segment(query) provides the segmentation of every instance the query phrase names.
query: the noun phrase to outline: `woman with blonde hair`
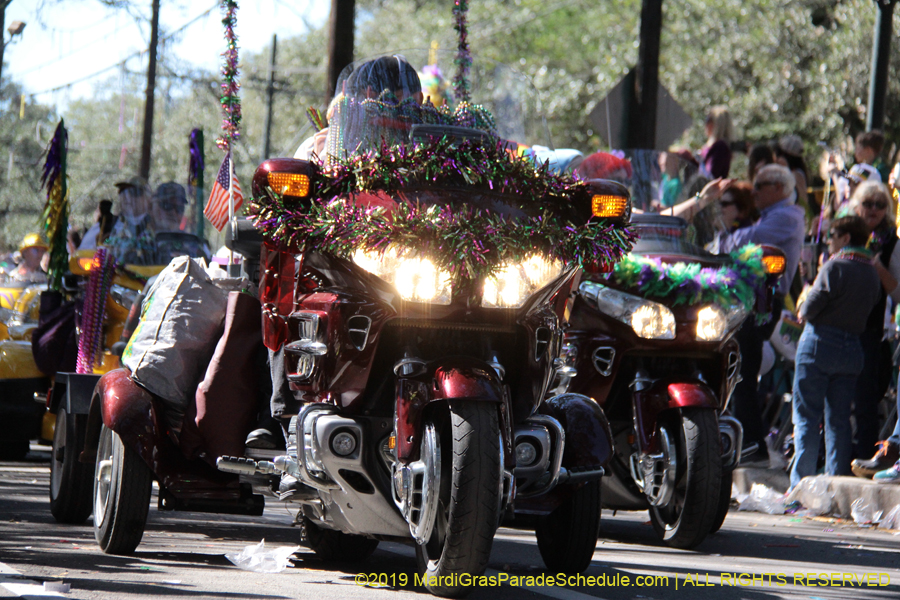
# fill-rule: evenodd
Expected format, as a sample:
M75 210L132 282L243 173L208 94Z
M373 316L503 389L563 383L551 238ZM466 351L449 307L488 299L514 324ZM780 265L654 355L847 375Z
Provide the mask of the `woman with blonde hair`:
M711 179L728 177L732 158L732 152L730 148L733 132L731 117L726 106L714 106L709 110L705 122L705 132L707 136L707 140L700 153L701 172L705 171Z
M888 294L896 303L900 302L900 248L895 223L895 208L890 193L885 185L876 181L864 181L857 186L849 202L850 210L864 220L869 236L866 248L876 256L873 263L878 273L881 284L879 300L869 315L865 330L860 338L863 349L864 365L862 372L858 378L854 400L854 414L857 426L855 454L857 458L865 458L877 444L879 431L878 404L886 392L892 373L891 352L890 345L884 341L884 320ZM872 475L872 469L860 469L859 461L854 461L852 467L855 473Z

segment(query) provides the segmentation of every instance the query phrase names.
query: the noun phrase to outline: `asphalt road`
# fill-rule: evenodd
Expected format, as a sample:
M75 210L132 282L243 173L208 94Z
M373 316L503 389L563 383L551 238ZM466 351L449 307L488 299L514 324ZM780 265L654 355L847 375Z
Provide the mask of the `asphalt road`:
M348 598L397 599L428 596L416 582L414 552L409 545L382 543L371 558L358 566L321 562L305 547L295 553L291 567L275 575L237 569L225 556L265 540L267 548L298 545L299 529L290 527L293 517L285 507L271 504L262 518L159 512L153 504L144 538L133 557L105 556L96 546L90 521L83 526L61 526L52 519L48 504L49 451L36 451L22 463L0 463L0 598L72 598L88 600L202 599L265 600L304 598L327 600ZM591 567L583 574L594 581L548 581L532 532L503 528L496 535L487 576L492 578L472 586L472 600L502 600L524 598L569 600L670 599L867 598L900 598L900 535L845 523L731 511L722 531L707 539L696 551L673 550L658 543L646 513L604 513L601 534ZM60 592L60 584L68 584L69 592Z

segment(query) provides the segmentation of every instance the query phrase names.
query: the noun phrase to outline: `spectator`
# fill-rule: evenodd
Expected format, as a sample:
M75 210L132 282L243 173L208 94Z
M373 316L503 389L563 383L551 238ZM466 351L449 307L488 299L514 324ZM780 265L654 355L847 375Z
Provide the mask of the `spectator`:
M771 147L767 144L754 144L748 153L748 181L754 181L758 170L763 166L775 163L775 154Z
M879 430L877 406L889 386L892 369L890 344L884 340L884 318L888 293L896 302L900 300L900 290L897 286L897 281L900 277L900 246L894 225L894 209L889 192L883 184L873 181L866 181L857 188L850 202L851 212L863 219L869 234L867 249L878 258L875 266L882 284L879 288L879 296L860 338L864 360L864 366L856 385L853 410L856 422L856 457L861 458L867 455L876 444Z
M732 405L733 414L743 424L745 445L758 444L758 449L741 463L749 466L768 466L768 450L765 444L765 432L758 397L758 381L762 358L763 344L771 335L798 267L805 226L803 209L794 204L792 199L795 183L794 177L786 167L775 164L761 167L753 184L753 195L756 208L760 211L760 220L749 226L740 228L720 239L719 252L730 252L749 243L769 244L780 248L786 255L786 269L778 283L771 313L766 324L758 326L755 319L747 319L736 336L742 355L741 372L742 380L735 389ZM727 180L713 180L692 200L675 207L675 214L688 218L722 196L731 183Z
M705 132L707 136L707 140L700 153L701 170L710 178L725 178L729 174L732 157L730 144L733 134L730 114L725 106L713 106L707 115L705 123Z
M808 185L808 169L803 156L803 143L800 137L795 135L786 135L780 139L774 150L777 162L788 168L795 177L795 189L797 197L797 203L805 208L810 216L819 212L817 207L814 211L809 203L807 191Z
M756 208L753 196L753 186L747 181L735 181L723 192L720 202L722 220L728 233L733 232L738 229L748 227L759 218L759 212Z
M878 175L878 181L883 182L888 181L889 174L887 166L881 158L881 154L884 146L885 140L883 133L878 130L873 130L856 135L855 142L854 156L856 164L865 165L869 165L874 168Z
M836 219L830 230L829 249L832 257L820 271L799 311L800 318L807 323L798 342L793 389L793 414L795 457L791 475L791 489L803 478L815 474L821 439L819 428L824 414L826 454L825 475L849 475L852 444L850 416L852 399L857 379L864 367L859 337L866 326L867 317L878 300L878 275L872 265L872 254L864 248L869 233L862 217L852 216Z

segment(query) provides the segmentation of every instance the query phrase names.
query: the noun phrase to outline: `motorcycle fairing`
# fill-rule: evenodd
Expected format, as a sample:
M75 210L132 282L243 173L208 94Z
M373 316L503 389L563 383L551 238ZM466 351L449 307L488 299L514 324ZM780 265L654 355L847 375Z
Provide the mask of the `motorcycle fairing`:
M633 392L633 410L639 450L644 453L653 453L658 452L657 424L660 414L667 410L689 407L708 408L714 410L719 409L719 402L715 393L705 384L698 381L694 382L674 381L666 378L655 382L646 389Z
M541 404L540 413L553 417L559 421L565 432L566 442L561 465L568 469L606 467L613 455L612 434L608 419L600 406L592 398L579 394L567 393L552 398Z

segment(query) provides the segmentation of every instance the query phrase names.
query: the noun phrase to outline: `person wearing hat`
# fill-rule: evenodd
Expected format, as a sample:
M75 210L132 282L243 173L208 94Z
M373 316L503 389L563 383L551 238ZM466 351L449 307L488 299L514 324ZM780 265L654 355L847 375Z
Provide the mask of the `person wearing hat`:
M152 217L154 230L158 232L177 231L181 230L187 201L186 193L183 186L175 182L170 181L159 185L152 199L150 212Z
M19 249L21 260L10 275L13 280L24 281L35 283L41 283L46 282L46 274L42 268L42 260L48 249L48 245L43 240L39 234L35 233L29 233L24 237Z
M126 181L116 183L119 193L120 218L123 226L106 241L106 245L112 248L119 264L149 265L154 263L155 257L154 231L150 214L151 202L151 189L143 178L135 176Z

